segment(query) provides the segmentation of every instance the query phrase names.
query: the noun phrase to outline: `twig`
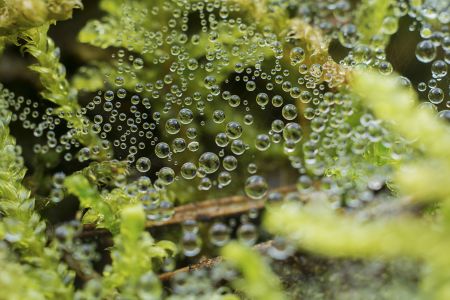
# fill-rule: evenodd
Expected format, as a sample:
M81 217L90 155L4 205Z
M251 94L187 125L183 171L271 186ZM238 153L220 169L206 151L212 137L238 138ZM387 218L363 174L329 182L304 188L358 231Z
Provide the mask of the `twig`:
M162 281L167 281L174 277L176 275L180 273L185 273L194 271L200 269L211 269L222 261L222 257L218 256L219 257L210 258L206 258L201 260L198 263L191 265L175 270L171 272L167 272L159 275L159 279Z
M200 269L210 269L221 263L223 259L221 256L219 256L212 258L207 258L201 259L198 263L191 265L169 272L163 273L158 276L161 281L168 281L176 275L180 273L185 273L194 271ZM254 245L253 249L257 250L260 252L265 252L268 248L272 246L273 242L274 241L270 240L265 242Z
M83 231L77 236L80 238L86 238L95 237L99 236L110 235L110 231L106 229L102 228L96 228L95 224L87 224L83 226Z
M209 200L180 206L174 208L174 214L170 219L162 221L149 221L145 224L147 229L157 227L183 223L188 220L193 220L206 221L216 218L230 216L240 214L255 209L263 209L266 200L254 200L244 196L232 196L218 199ZM92 237L107 234L109 234L109 231L105 229L96 229L94 224L87 224L79 237ZM295 186L285 186L272 190L284 194L291 192L295 190Z
M174 208L174 214L170 219L163 221L149 221L146 225L147 228L161 226L183 223L188 220L195 220L206 221L211 219L239 214L255 209L263 209L266 200L254 200L244 196L232 196L218 199L209 200L180 206ZM286 186L273 190L284 194L295 190L295 186Z

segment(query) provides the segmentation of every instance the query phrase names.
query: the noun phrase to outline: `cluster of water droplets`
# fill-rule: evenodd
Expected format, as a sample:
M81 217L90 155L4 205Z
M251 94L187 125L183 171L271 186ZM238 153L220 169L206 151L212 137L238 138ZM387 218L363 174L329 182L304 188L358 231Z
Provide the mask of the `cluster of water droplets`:
M449 86L447 72L450 54L449 15L437 1L425 1L420 8L410 9L406 2L398 1L383 21L382 33L367 41L362 41L350 13L352 3L345 1L308 1L296 6L296 15L323 31L327 39L336 41L349 50L347 55L333 67L331 57L320 61L302 39L288 31L281 33L270 27L247 22L240 16L241 8L237 4L218 1L189 3L169 1L148 11L139 12L143 19L161 15L162 24L146 29L138 26L134 36L127 37L121 32L117 33L117 44L136 45L120 49L112 56L112 66L105 75L105 88L95 93L74 115L82 121L82 128L75 128L60 110L22 97L15 97L4 90L1 96L14 121L20 122L23 128L31 130L36 141L33 146L33 153L42 154L54 151L62 156L66 162L89 163L97 159L101 150L108 150L107 160L126 161L130 172L129 176L122 174L114 178L114 186L123 189L127 197L137 197L143 204L151 221L166 220L172 216L173 198L168 193L175 184L194 186L199 193L230 188L234 193L237 187L253 200L306 202L319 185L333 207L358 207L373 200L386 182L390 170L363 159L369 152L384 151L387 159L401 159L408 155L408 141L391 133L388 125L374 117L371 112L358 106L358 100L349 90L336 88L331 82L343 83L345 78L334 69L376 68L384 75L393 73L393 67L387 59L383 45L384 39L397 31L397 19L409 14L419 22L421 40L414 51L418 60L431 66L432 79L418 84L418 91L425 94L434 108L445 102L448 109ZM221 247L234 237L249 245L257 242L260 232L250 216L238 222L218 221L208 225L209 246ZM185 256L197 256L203 248L197 221L191 220L184 223L180 241ZM286 173L295 175L286 181L296 184L297 190L287 195L269 191L279 180L270 165L275 159L280 166L290 166ZM50 199L56 203L64 198L64 173L58 172L53 177ZM81 144L78 137L94 132L101 139L97 145ZM127 7L123 16L128 23L135 24L133 7ZM401 84L412 85L408 78L401 77ZM283 5L295 5L286 0ZM142 40L132 39L141 36Z
M434 1L430 0L425 2L418 9L411 12L417 19L417 23L411 25L410 30L418 31L420 35L420 40L415 49L415 56L420 63L429 65L431 70L431 75L427 81L422 81L417 84L417 89L423 98L428 100L427 106L439 112L439 115L447 119L449 114L450 104L450 84L448 75L448 64L450 64L450 33L449 29L450 23L450 18L449 5L443 1Z

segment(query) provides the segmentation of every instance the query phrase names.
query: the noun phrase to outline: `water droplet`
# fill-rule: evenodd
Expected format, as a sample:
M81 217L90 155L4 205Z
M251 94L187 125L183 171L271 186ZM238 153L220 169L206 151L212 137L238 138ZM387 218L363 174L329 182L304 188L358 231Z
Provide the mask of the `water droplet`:
M136 167L138 171L144 173L149 171L151 167L151 161L149 158L145 157L140 157L136 162Z
M245 186L245 191L248 197L249 197L253 199L259 199L263 198L266 194L268 190L268 185L265 179L261 176L257 175L254 175L249 177L246 181Z

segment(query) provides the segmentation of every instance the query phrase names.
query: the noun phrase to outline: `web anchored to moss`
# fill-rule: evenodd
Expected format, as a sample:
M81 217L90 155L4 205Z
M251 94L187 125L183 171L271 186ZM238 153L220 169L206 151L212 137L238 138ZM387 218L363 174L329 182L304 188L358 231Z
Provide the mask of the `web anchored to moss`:
M450 298L448 265L449 189L450 106L448 72L450 50L449 7L445 1L369 0L354 1L234 0L100 0L96 2L65 0L0 0L0 42L3 58L0 70L0 144L0 260L5 267L0 272L0 283L5 299L338 299L443 299ZM16 79L15 73L31 74Z

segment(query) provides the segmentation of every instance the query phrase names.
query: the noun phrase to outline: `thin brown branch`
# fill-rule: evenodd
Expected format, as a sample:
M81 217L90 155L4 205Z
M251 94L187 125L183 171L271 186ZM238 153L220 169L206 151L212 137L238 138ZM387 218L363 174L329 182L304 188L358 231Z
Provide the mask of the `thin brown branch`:
M198 263L191 265L169 272L163 273L158 276L161 281L167 281L171 279L175 276L180 273L186 273L194 271L200 269L210 269L221 263L223 259L221 256L219 256L212 258L207 258L201 259ZM252 247L260 252L265 252L273 243L272 239L265 242L257 244Z
M244 196L232 196L218 199L209 200L180 206L174 208L174 214L170 219L163 221L149 221L146 225L147 228L161 226L183 223L188 220L194 220L205 221L216 218L240 214L255 209L263 209L266 200L254 200ZM284 194L295 190L295 186L287 186L273 190Z
M201 260L198 263L191 265L175 270L171 272L167 272L159 275L159 279L162 281L167 281L174 277L176 275L180 273L185 273L194 271L200 269L211 269L222 261L222 257L218 256L219 257L210 258L206 258Z
M176 224L180 224L188 220L192 220L205 221L221 217L225 217L244 213L254 209L263 209L266 200L257 200L251 199L245 196L232 196L218 199L207 200L175 207L173 216L170 219L162 221L149 221L145 224L147 229L151 228ZM96 229L94 224L87 224L79 237L92 237L107 234L109 234L109 231L105 229ZM295 190L295 186L285 186L272 190L284 194L291 192Z
M102 228L97 228L96 229L95 224L87 224L83 226L83 231L77 236L80 238L86 238L95 237L99 236L110 235L110 231L106 229Z

